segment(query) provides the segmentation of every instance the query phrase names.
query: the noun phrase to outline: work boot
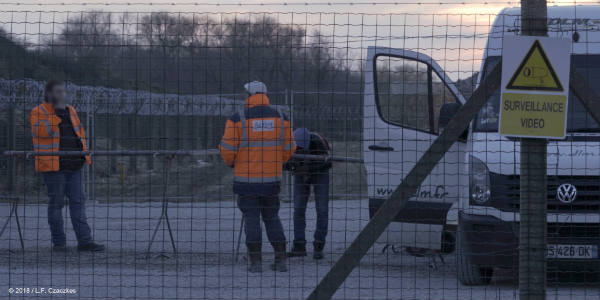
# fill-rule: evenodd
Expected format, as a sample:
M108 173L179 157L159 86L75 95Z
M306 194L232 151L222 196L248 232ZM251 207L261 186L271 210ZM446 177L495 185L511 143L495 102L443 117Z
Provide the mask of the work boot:
M323 251L325 243L326 242L319 241L315 241L313 244L314 248L313 259L318 260L323 259L324 257Z
M304 241L294 241L293 247L291 251L288 253L288 257L302 257L307 256L306 247L306 242Z
M259 243L248 243L247 246L248 250L249 262L248 271L252 273L258 273L262 272L262 256L261 251L262 245Z
M95 252L104 251L105 249L104 245L99 244L92 242L88 242L90 243L83 244L79 244L78 247L78 251L84 251Z
M287 256L285 242L277 242L272 244L275 252L275 256L274 263L270 265L272 271L282 272L286 272L288 271L286 263L287 261Z

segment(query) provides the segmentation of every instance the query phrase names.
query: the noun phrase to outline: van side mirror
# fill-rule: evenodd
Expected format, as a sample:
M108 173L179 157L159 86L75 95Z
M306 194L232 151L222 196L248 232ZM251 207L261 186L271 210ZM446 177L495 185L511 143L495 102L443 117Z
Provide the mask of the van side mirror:
M459 103L455 102L453 103L446 103L442 105L440 109L440 113L438 123L438 127L440 130L445 127L454 116L460 108L462 105Z

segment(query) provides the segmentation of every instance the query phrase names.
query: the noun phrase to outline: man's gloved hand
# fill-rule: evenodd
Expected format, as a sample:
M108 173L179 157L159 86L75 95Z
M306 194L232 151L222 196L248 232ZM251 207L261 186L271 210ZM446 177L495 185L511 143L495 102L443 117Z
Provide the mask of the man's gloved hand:
M329 169L332 168L333 163L331 162L333 161L331 161L329 156L327 156L324 162L324 164L325 168Z
M283 166L284 170L288 171L292 171L293 172L296 168L296 167L295 163L291 160L290 160L283 164Z

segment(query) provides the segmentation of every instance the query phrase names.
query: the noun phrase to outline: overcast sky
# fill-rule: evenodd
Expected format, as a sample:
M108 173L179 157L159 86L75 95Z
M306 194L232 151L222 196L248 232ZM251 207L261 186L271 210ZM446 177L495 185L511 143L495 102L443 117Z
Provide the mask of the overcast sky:
M46 34L59 31L66 18L79 15L84 11L103 11L141 13L155 11L165 11L184 14L208 15L217 20L236 18L258 20L268 14L283 23L304 26L310 31L318 29L338 51L346 52L359 63L364 57L366 46L381 46L410 49L428 54L433 57L447 70L454 79L468 76L479 69L487 32L497 13L504 7L519 6L520 1L484 0L372 0L354 1L354 5L347 4L349 0L302 1L292 0L285 6L284 1L270 0L151 0L152 4L142 0L20 0L18 5L11 0L0 0L0 26L17 37L35 45L40 39L40 32ZM570 0L557 0L548 4L574 5ZM597 3L593 0L577 0L576 4ZM395 1L399 4L380 4L384 2L390 3ZM376 5L364 3L380 1Z
M353 0L292 0L288 1L280 0L153 0L146 1L142 0L22 0L18 1L10 0L2 0L2 10L14 9L19 10L61 10L110 9L136 11L153 11L160 10L193 12L222 11L266 11L293 12L308 11L370 13L460 13L468 14L473 13L481 14L496 13L504 7L519 6L521 0ZM599 3L595 0L548 0L548 5L567 5L591 3ZM11 2L18 5L5 5Z
M361 0L293 0L289 1L277 0L223 0L219 1L209 0L153 0L149 1L139 0L26 0L17 1L5 0L1 3L14 3L19 5L2 5L3 10L13 9L20 10L56 10L111 9L137 11L161 10L190 12L223 11L266 11L295 12L308 11L370 13L455 13L494 13L499 11L502 7L518 5L519 1L483 0ZM399 4L384 4L396 2ZM152 6L142 3L152 3ZM348 5L351 1L355 5ZM374 5L365 3L379 3ZM446 3L440 6L440 2ZM563 2L567 0L556 0ZM587 1L577 1L578 3ZM423 3L419 5L414 3Z

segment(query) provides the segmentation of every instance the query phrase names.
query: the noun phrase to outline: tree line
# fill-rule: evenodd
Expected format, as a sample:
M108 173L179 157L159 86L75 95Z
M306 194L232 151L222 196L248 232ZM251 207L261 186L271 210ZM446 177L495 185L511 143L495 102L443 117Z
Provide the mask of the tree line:
M145 14L117 14L106 12L86 12L71 16L50 34L41 34L40 42L33 46L18 41L5 32L0 33L0 76L7 78L31 78L36 79L59 78L80 84L184 94L203 93L241 93L243 83L253 80L263 80L273 92L286 89L359 91L361 78L351 59L336 49L332 43L317 30L312 30L306 26L285 24L267 15L250 19L202 14L151 13Z

